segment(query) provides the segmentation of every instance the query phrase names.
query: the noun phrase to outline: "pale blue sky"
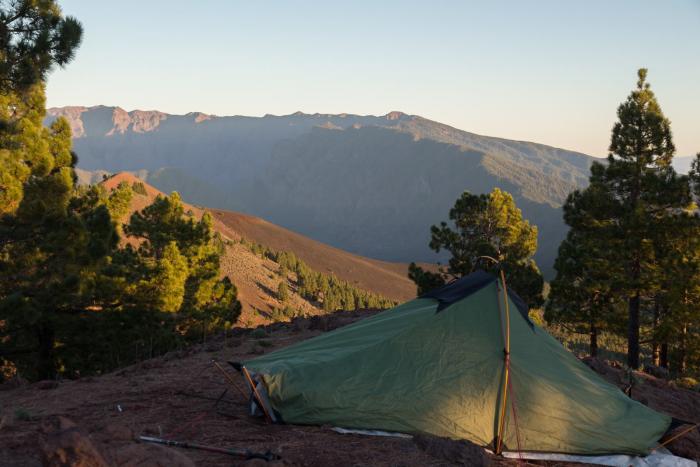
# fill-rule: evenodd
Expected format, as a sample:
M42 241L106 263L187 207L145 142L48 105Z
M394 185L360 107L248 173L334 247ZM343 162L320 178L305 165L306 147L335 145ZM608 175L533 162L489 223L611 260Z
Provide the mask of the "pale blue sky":
M649 78L672 125L680 156L700 152L700 0L490 1L318 1L150 0L110 2L99 0L59 0L65 12L81 19L85 28L84 42L74 62L49 76L48 105L118 105L126 109L156 109L173 113L196 111L224 115L286 114L296 112L383 114L395 110L416 114L476 133L544 143L600 156L606 153L616 108L636 83L636 68L649 67Z

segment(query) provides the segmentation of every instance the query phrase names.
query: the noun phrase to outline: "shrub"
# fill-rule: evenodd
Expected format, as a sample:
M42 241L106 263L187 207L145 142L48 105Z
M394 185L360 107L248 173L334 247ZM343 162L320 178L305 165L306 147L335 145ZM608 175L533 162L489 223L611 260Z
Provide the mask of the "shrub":
M672 381L672 384L677 387L683 388L695 391L700 391L700 385L697 380L691 377L682 377Z
M132 191L140 195L147 196L148 194L146 189L144 183L140 182L134 182L132 185Z
M282 302L286 302L289 298L289 293L287 284L286 280L283 279L279 284L277 290L277 296L278 300Z

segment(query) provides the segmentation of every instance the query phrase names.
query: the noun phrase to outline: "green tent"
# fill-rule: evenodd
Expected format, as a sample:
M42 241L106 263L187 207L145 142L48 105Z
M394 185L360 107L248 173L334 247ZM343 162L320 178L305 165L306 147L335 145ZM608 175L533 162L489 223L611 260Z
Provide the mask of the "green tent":
M275 414L285 422L300 424L327 424L348 428L429 434L456 439L465 439L486 447L497 448L499 436L504 451L533 451L588 455L618 453L646 455L668 429L671 419L629 398L616 387L606 382L570 353L556 340L529 320L526 307L514 293L504 293L500 279L479 271L422 297L347 326L246 362L245 367L261 382L260 386ZM510 335L510 353L505 351L505 334ZM509 371L505 372L506 354L510 355Z

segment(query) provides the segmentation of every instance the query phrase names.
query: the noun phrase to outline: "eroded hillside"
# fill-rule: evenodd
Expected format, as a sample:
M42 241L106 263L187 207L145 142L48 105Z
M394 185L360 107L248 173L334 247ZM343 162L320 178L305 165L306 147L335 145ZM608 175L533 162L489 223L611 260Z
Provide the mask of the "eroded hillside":
M254 245L260 245L274 252L292 252L312 270L330 277L334 276L360 290L369 292L398 302L407 300L415 296L415 286L407 277L407 264L380 261L351 254L305 237L256 217L234 212L219 210L209 210L213 216L214 228L225 241L225 253L222 259L222 274L228 276L237 287L243 308L240 324L244 326L252 326L286 317L279 315L286 308L303 315L324 314L323 303L302 297L298 287L298 279L293 271L284 271L279 263L255 250ZM133 186L142 184L145 193L135 192L132 201L131 211L141 210L163 193L129 173L119 173L102 182L106 189L115 189L121 182ZM287 298L281 301L278 295L278 288L281 282L286 282L289 292ZM200 217L206 209L186 203L186 210L190 210L193 215Z

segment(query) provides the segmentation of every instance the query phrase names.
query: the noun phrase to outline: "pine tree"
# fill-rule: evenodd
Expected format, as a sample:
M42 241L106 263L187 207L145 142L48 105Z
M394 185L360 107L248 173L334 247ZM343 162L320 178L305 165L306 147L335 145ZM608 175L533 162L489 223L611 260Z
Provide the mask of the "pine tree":
M408 276L417 286L417 295L420 296L428 292L445 284L445 279L443 274L433 272L425 270L419 266L415 262L409 263Z
M111 217L120 225L129 212L134 193L133 189L125 182L122 182L113 190L109 194L105 193L101 195L106 197L105 203L109 210ZM97 188L104 192L105 190L101 185Z
M0 94L22 93L36 84L44 81L48 72L56 65L63 66L71 61L82 39L82 25L73 17L64 17L58 4L52 0L18 0L0 3L0 50L2 50L2 59L0 63Z
M173 313L179 311L185 298L185 284L189 272L186 258L180 252L176 242L170 241L164 248L162 253L148 277L143 279L137 286L139 290L138 295L146 299L140 304L143 308Z
M283 279L279 284L277 290L277 296L278 300L282 302L286 302L289 298L289 293L287 284L286 279Z
M689 172L689 178L691 187L691 191L693 196L696 203L700 200L700 153L697 153L694 160L692 161L691 168Z
M588 324L594 331L605 325L608 330L619 331L621 322L625 322L628 344L627 365L638 369L640 362L640 330L643 324L651 324L652 350L658 356L660 339L667 341L679 327L673 323L671 310L678 308L678 295L674 293L678 248L690 233L688 229L692 209L688 177L677 175L670 165L674 152L670 126L646 80L646 70L639 71L637 87L618 109L619 120L613 128L608 164L592 163L588 188L570 194L565 207L565 221L571 228L566 241L562 244L556 264L557 277L553 282L546 315L548 320L575 325ZM618 311L620 297L626 300L626 319L621 320Z
M184 274L184 287L181 299L177 307L173 302L172 310L188 316L194 325L198 326L205 320L210 326L234 323L239 316L241 307L237 299L237 291L229 279L220 279L220 261L224 247L220 239L213 231L213 221L210 213L205 213L200 221L184 215L184 207L177 192L167 197L159 196L147 207L132 214L129 224L125 228L126 233L142 242L135 253L128 253L124 256L130 259L132 270L140 271L148 278L152 273L147 265L164 258L169 247L171 256L174 256L172 244L185 260L176 270L167 269L168 274L159 280L164 281L168 278L173 278L172 285L179 284L179 279L175 280L174 275Z
M52 377L56 367L55 343L59 316L75 313L75 305L86 276L100 264L106 252L116 245L116 234L105 206L74 198L74 174L75 156L71 151L70 127L64 119L57 119L48 129L43 126L45 103L43 79L54 65L64 65L70 61L80 42L82 28L74 18L63 17L56 2L26 0L0 4L0 313L1 353L13 356L13 360L32 377Z
M654 239L658 269L663 272L655 284L654 318L652 331L653 357L655 364L670 368L675 375L683 375L691 365L697 369L700 364L700 288L700 215L697 211L697 203L700 193L700 186L698 178L700 171L700 153L693 163L688 179L688 185L696 202L688 205L686 209L674 209L661 219Z
M526 302L530 307L535 308L543 304L543 278L533 259L537 246L537 228L524 220L511 195L495 187L491 194L474 195L467 192L463 193L449 213L450 225L446 222L431 227L430 248L439 253L443 249L451 253L447 268L437 273L426 271L413 263L410 268L409 277L416 282L420 293L445 283L450 278L459 277L470 273L478 267L488 270L494 270L498 267L503 268L509 284ZM498 260L499 266L482 258L488 256Z
M156 343L163 349L171 348L194 328L220 328L234 324L240 312L236 289L227 278L221 279L219 266L223 243L212 231L212 218L206 213L200 221L185 217L178 195L160 199L134 216L126 232L137 237L138 248L118 248L121 221L129 210L133 189L123 184L108 194L102 187L76 187L74 168L78 157L71 151L71 132L67 120L60 118L44 128L45 102L42 79L53 66L69 63L83 30L74 18L63 18L55 0L20 0L0 5L0 155L0 366L12 366L31 379L55 377L59 370L70 376L85 371L102 371L143 356L152 356Z
M625 321L621 312L622 304L616 291L616 278L624 274L611 246L616 240L614 233L605 222L600 222L601 212L605 212L613 203L606 192L595 186L570 194L564 206L564 220L571 227L566 238L560 246L554 267L557 273L555 278L550 284L550 290L544 316L549 323L562 325L571 332L588 334L590 355L595 357L598 353L598 336L602 330L621 333Z
M646 81L647 69L639 69L637 87L619 107L617 112L619 121L613 127L607 166L596 165L592 168L591 185L600 184L618 203L609 216L618 230L619 247L617 251L626 274L620 290L628 297L628 365L636 369L640 363L640 332L642 299L653 290L653 283L658 274L654 267L654 230L658 223L658 219L674 209L683 209L689 200L683 192L688 182L682 177L677 177L670 164L675 151L669 121L663 114L654 94Z
M99 197L77 196L74 187L74 171L75 158L71 152L70 130L65 120L59 119L48 129L42 126L45 110L43 85L36 84L21 94L1 94L0 157L2 184L0 210L0 320L5 322L3 345L16 355L18 364L31 377L49 378L55 375L57 361L56 348L57 328L60 321L83 310L81 294L91 276L100 268L109 252L117 246L118 236L106 205L100 202Z
M664 240L659 261L660 265L664 272L657 286L656 305L657 312L655 318L652 337L657 354L659 344L669 347L672 351L671 360L671 370L678 375L685 373L692 360L699 364L697 351L700 344L700 330L698 326L700 322L700 219L697 214L679 211L667 220L663 234ZM664 361L664 366L668 365L668 361Z

